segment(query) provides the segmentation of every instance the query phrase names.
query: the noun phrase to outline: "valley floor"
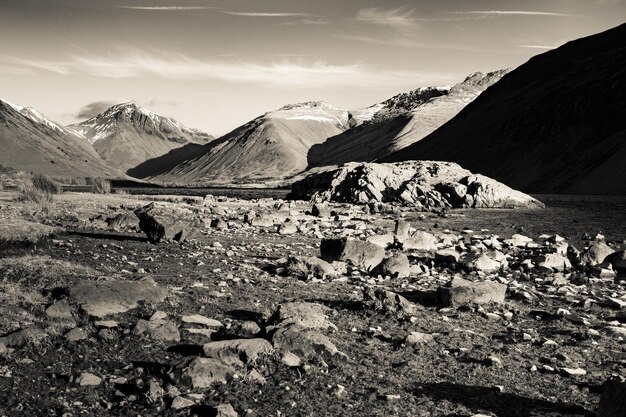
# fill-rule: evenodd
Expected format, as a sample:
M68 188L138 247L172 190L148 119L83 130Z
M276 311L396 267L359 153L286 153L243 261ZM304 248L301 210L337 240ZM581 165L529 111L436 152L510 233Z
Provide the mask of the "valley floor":
M230 404L239 416L470 416L477 414L496 416L595 416L603 384L611 375L626 373L626 345L616 328L626 331L626 289L619 279L600 279L578 272L562 273L518 266L522 259L547 249L541 234L559 234L579 249L591 243L580 236L600 232L619 249L626 238L624 198L570 201L562 197L546 197L547 210L460 210L443 214L402 211L365 215L359 206L332 205L339 217L318 218L305 214L311 204L300 202L289 207L278 200L215 199L203 204L202 198L170 196L97 195L82 193L59 194L51 212L45 215L6 192L0 194L0 217L5 225L28 226L36 238L0 240L0 415L17 416L63 415L67 416L234 415L216 406ZM292 256L320 256L320 240L325 237L390 235L399 217L410 220L414 229L459 236L466 246L487 241L494 233L504 240L519 232L536 240L538 248L508 251L510 266L494 272L473 272L459 265L439 265L430 254L408 252L412 273L406 278L372 277L356 269L332 278L300 279L284 271L284 258ZM347 356L326 355L329 344L320 342L300 363L277 348L272 326L281 326L275 310L289 302L314 303L324 310L330 323L315 329ZM140 281L147 275L168 292L162 301L139 302L123 311L100 317L87 312L75 290L83 283ZM132 210L154 200L183 217L200 221L195 234L187 241L151 244L137 228ZM208 356L206 344L213 341L242 339L273 342L273 348L253 358L249 351L217 355L237 371L226 383L197 382L219 372L191 376L190 362ZM508 286L504 303L442 307L436 290L455 276L476 280L491 279ZM363 295L366 288L388 290L407 298L414 311L373 303ZM254 210L267 216L274 224L257 225L244 222L244 215ZM140 333L138 323L151 320L165 325L159 332ZM416 343L406 338L413 332L431 335ZM295 233L282 226L288 217L299 226ZM130 213L130 217L111 227L111 218ZM102 293L98 301L108 308L106 296L120 296ZM46 225L39 238L33 224Z

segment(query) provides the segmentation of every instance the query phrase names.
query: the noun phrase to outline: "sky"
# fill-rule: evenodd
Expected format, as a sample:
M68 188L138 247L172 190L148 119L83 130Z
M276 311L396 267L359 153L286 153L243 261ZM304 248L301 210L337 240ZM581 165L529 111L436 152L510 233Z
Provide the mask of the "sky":
M606 30L626 21L626 0L417 0L409 1L387 0L44 0L0 0L0 99L35 108L63 125L82 121L116 103L130 101L162 115L173 117L188 126L219 136L264 113L290 103L321 100L346 109L362 108L417 87L456 84L469 74L519 66L532 57L572 40Z

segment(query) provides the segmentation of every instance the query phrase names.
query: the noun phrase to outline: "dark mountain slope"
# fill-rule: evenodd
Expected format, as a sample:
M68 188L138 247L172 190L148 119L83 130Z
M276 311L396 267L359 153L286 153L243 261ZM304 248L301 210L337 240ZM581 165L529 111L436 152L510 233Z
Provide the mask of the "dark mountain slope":
M626 194L626 160L625 156L626 132L626 24L605 32L570 42L561 47L537 56L508 74L482 94L450 121L424 139L383 159L383 161L397 161L415 159L433 159L457 162L466 168L492 177L514 188L539 193Z

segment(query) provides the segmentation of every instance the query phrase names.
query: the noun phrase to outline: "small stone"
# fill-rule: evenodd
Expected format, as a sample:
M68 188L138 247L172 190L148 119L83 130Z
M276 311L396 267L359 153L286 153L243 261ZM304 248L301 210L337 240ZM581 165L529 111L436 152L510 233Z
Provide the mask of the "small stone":
M68 331L65 335L66 339L71 342L75 342L86 339L88 336L86 332L83 328L75 328Z
M586 375L587 371L581 368L561 368L561 371L567 376L581 376Z
M300 366L302 362L300 358L296 355L290 352L287 352L282 355L281 361L286 365L290 367L298 367Z
M198 324L213 328L220 328L224 325L220 321L213 319L197 314L191 315L184 315L181 319L184 323L193 324Z
M87 372L84 372L80 374L80 376L76 379L76 383L77 383L81 386L96 386L100 385L101 381L102 381L101 378L91 373Z
M72 310L66 300L62 300L56 302L50 306L45 310L46 315L51 318L60 319L72 319Z
M408 346L416 346L426 344L431 344L435 342L434 337L430 334L418 332L410 332L410 334L406 337L405 342Z
M188 408L194 406L195 404L194 402L184 397L180 396L176 396L173 400L171 404L171 408L175 410L179 410Z
M236 417L240 416L238 414L233 408L230 404L221 404L213 408L215 412L215 417Z

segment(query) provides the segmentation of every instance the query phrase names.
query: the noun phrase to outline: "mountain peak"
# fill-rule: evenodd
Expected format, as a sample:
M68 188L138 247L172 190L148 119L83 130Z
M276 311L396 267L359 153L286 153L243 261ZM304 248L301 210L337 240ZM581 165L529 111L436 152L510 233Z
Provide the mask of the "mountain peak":
M0 103L11 108L15 111L28 119L32 122L39 124L44 125L48 128L52 129L59 132L65 132L64 128L58 124L54 122L38 111L31 107L27 107L14 104L4 99L0 99Z

